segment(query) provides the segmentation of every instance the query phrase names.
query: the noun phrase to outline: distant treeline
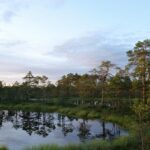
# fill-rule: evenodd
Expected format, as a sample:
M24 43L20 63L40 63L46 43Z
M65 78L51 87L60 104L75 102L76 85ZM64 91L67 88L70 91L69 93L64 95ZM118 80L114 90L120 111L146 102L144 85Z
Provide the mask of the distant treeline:
M12 101L10 102L21 101L39 101L52 103L59 104L67 104L80 105L85 104L94 106L95 105L101 105L108 106L114 109L119 108L126 106L128 107L132 104L134 100L138 101L142 101L144 103L148 103L148 99L150 98L150 40L144 40L136 43L135 47L127 52L128 60L128 64L123 68L121 68L111 62L106 60L101 62L99 66L90 71L86 74L80 75L71 73L63 76L55 85L50 82L46 76L34 76L30 70L24 78L23 76L23 83L16 82L11 86L5 86L1 80L0 84L0 101L3 102Z

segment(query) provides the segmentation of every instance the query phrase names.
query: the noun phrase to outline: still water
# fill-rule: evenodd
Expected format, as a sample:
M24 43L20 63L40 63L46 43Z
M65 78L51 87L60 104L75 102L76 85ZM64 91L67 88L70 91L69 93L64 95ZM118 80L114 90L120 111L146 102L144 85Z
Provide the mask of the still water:
M30 147L34 145L56 143L54 144L64 145L70 143L77 143L84 142L95 139L106 139L110 140L117 137L127 135L128 133L117 125L113 123L106 122L99 120L88 120L80 119L72 117L65 116L58 113L53 113L33 112L13 111L9 111L3 110L5 111L0 111L0 145L5 145L11 150L21 150L26 147Z

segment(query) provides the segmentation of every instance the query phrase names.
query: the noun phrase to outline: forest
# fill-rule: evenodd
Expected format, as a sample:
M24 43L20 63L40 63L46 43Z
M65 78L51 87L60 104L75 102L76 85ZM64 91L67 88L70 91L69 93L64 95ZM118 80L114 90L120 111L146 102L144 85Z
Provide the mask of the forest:
M127 51L128 63L125 67L121 67L108 60L101 61L98 67L91 70L87 73L83 75L70 73L61 77L61 79L54 84L49 81L48 77L44 75L42 76L34 76L30 70L23 78L23 83L16 82L10 86L0 81L0 101L3 102L9 101L10 102L18 102L37 101L55 103L56 101L61 104L86 105L104 105L109 107L113 109L118 109L122 106L124 107L128 107L136 101L138 101L148 105L150 94L150 40L144 40L143 42L139 41L132 50Z
M93 111L98 114L102 112L101 116L110 114L113 114L122 118L125 116L130 119L123 122L121 119L120 124L135 132L136 143L130 143L123 147L114 148L117 150L120 149L131 150L135 149L144 150L150 150L150 134L149 130L150 112L150 40L148 39L143 41L138 41L132 49L127 51L128 63L124 66L120 66L108 60L104 60L100 62L99 66L97 66L85 74L71 73L63 76L54 84L49 81L48 77L44 75L42 76L35 76L30 70L23 78L23 83L16 82L12 85L6 85L2 80L0 83L0 107L3 108L3 107L7 108L7 105L11 105L11 108L16 105L23 104L22 108L27 104L31 106L38 105L45 107L58 107L70 109L75 110L84 110L88 112ZM82 150L84 146L80 145L75 147ZM79 116L87 117L81 113ZM115 121L119 123L119 117ZM62 149L56 146L55 149ZM100 116L96 115L96 118L99 118ZM132 125L129 123L134 122ZM97 150L102 148L94 149ZM73 114L76 116L76 113Z

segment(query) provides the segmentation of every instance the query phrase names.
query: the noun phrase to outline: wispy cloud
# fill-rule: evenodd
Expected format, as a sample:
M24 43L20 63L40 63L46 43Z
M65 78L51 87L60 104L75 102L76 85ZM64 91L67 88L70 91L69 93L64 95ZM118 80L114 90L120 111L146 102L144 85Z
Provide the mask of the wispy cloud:
M16 46L23 45L27 43L26 41L16 40L12 40L0 39L0 47L3 48L1 47L6 48L12 48Z
M5 11L2 16L3 21L8 22L10 22L15 15L16 17L16 13L12 11Z
M40 45L35 45L31 43L26 41L16 40L12 40L0 39L0 65L1 63L0 69L1 73L0 78L4 80L8 77L7 82L21 79L26 72L30 70L37 74L44 74L48 76L53 82L60 78L63 75L71 72L74 73L85 73L89 71L93 68L99 65L102 60L110 60L114 63L124 66L127 62L126 51L134 47L135 42L139 40L138 36L134 35L133 33L124 35L115 34L111 32L109 33L96 32L94 33L90 33L78 38L71 39L67 41L62 44L54 46L53 50L48 49L43 51L43 47L38 46Z
M11 22L14 17L19 16L19 14L18 16L19 12L23 9L27 9L30 5L31 7L36 5L37 3L41 3L41 7L43 6L44 8L44 6L48 7L50 5L57 6L61 6L65 4L66 0L45 0L41 2L41 0L0 0L0 22L4 22L7 23Z
M0 0L0 22L3 22L8 23L12 21L13 17L17 16L18 11L20 10L21 4L22 3L20 3L15 0L9 1L11 0Z
M106 35L103 33L95 33L80 38L72 39L61 45L55 46L54 51L49 53L55 55L66 58L68 62L69 63L73 63L75 65L86 67L88 68L93 67L99 65L102 60L110 60L117 64L123 65L127 62L126 51L132 48L134 41L136 41L136 38L132 38L129 34L129 36L119 37L119 35L117 36L116 37L111 35L111 33L110 33Z

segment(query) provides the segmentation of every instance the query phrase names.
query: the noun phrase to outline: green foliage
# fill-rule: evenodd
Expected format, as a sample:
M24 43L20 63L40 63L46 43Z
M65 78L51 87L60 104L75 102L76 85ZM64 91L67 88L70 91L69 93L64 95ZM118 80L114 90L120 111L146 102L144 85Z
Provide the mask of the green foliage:
M90 111L87 116L89 118L99 118L100 117L100 113L99 112L91 111Z
M7 150L9 149L5 146L0 146L0 150Z
M83 110L82 110L78 112L77 113L76 115L82 118L88 117L87 116L88 112Z
M150 80L150 40L145 40L143 41L138 41L135 45L134 49L127 52L129 62L128 66L131 70L133 77L140 81L142 94L141 93L142 99L142 101L145 103L147 103L147 90Z
M149 115L150 111L150 106L146 104L142 103L138 103L136 102L133 106L133 110L138 117L141 117L138 119L143 119L141 121L147 118L150 114Z

